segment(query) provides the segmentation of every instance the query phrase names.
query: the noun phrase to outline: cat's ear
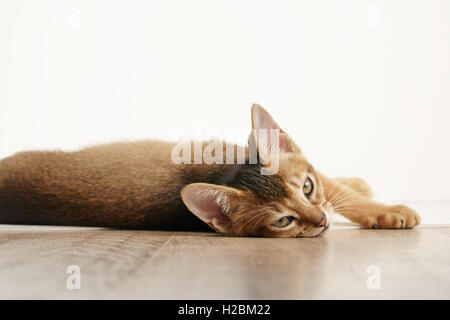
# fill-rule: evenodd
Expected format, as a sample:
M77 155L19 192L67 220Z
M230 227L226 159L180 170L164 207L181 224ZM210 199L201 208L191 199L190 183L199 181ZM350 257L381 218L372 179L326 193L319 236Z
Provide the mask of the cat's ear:
M231 221L230 217L233 205L239 198L239 191L233 188L205 183L193 183L184 187L181 192L181 196L184 203L191 212L215 230L222 233L227 233L231 226Z
M266 154L268 150L260 150L263 148L267 148L267 146L271 146L272 130L279 130L279 151L289 153L295 152L300 153L301 151L292 140L280 127L268 112L261 106L257 104L253 104L251 113L252 115L252 132L249 138L249 143L254 143L257 147L259 152ZM259 144L257 138L260 130L266 130L267 144Z

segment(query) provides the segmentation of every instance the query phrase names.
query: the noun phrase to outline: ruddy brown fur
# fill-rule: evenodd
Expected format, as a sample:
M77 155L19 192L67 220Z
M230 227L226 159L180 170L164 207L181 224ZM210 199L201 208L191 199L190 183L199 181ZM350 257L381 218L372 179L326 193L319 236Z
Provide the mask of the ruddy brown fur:
M317 236L327 229L330 223L329 214L333 211L342 215L366 228L411 228L420 223L420 217L410 208L403 206L389 206L371 200L372 192L368 184L358 178L342 178L330 179L318 172L309 164L299 148L262 107L255 105L252 110L253 129L280 129L280 155L278 172L272 175L261 175L260 169L265 166L260 160L257 164L248 164L248 149L246 164L174 164L171 160L171 151L175 144L161 141L141 141L129 143L117 143L92 147L73 152L51 151L22 152L0 161L0 223L88 226L122 228L184 230L200 231L213 229L226 235L280 237ZM306 197L302 190L308 178L314 186L311 195ZM277 226L277 221L287 216L293 221L284 227ZM261 145L255 140L259 155L263 154Z

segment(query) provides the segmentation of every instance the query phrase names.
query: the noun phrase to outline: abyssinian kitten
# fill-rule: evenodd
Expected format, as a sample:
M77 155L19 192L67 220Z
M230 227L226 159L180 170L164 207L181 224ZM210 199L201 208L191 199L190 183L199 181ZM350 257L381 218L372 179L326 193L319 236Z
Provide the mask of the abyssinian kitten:
M330 212L339 213L365 228L412 228L421 222L416 212L406 206L398 205L390 206L371 200L372 192L367 183L358 178L328 178L313 168L293 141L261 106L255 104L252 109L252 129L263 130L279 129L279 148L278 169L275 174L263 175L260 170L267 165L258 160L254 165L247 161L243 164L176 164L170 159L175 143L159 141L144 141L96 146L73 152L51 151L22 152L0 161L0 223L86 226L170 230L213 230L227 235L238 236L291 237L314 237L324 232L330 225ZM257 147L258 155L265 154L255 135L250 134L249 143ZM248 159L248 147L244 148Z

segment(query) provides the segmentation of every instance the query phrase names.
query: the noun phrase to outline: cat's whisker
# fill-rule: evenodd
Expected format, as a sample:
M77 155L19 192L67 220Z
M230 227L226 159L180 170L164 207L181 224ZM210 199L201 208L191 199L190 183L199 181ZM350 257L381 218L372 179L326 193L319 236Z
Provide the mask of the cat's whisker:
M234 220L233 222L238 222L244 220L250 216L254 215L258 215L263 212L260 211L262 210L252 210L248 212Z
M265 217L264 214L254 225L251 231L251 234L253 234L254 230Z
M362 211L363 207L357 207L353 208L347 208L344 210L345 209L340 209L336 210L337 213L342 214L351 214L358 213Z
M232 224L237 224L244 220L248 217L253 215L257 215L261 213L259 210L252 210L234 220L231 220L227 225L227 227Z
M337 208L336 207L335 212L340 214L345 211L358 212L359 212L362 207L340 207L342 208Z
M343 200L348 198L355 197L355 195L351 194L345 194L345 191L342 189L330 199L330 202L334 204L335 204Z
M333 208L335 208L346 207L350 205L359 204L365 202L362 200L348 200L350 201L343 202L333 206Z
M361 197L353 195L346 195L348 196L344 196L334 201L336 202L333 203L334 205L338 205L343 203L347 203L349 201L364 201L366 200L361 198Z
M329 201L333 203L337 197L339 197L343 192L343 190L338 190L338 189L336 186L332 186L333 189L332 190L330 193L330 199ZM335 192L336 191L338 192Z
M241 230L245 229L247 225L248 225L254 220L257 218L262 217L260 216L264 217L266 214L266 212L260 212L256 214L254 214L256 215L244 223L240 228ZM252 231L253 233L253 228Z
M343 198L351 197L355 197L355 198L359 197L358 195L351 193L347 193L346 195L345 190L341 190L333 199L333 201L336 201Z

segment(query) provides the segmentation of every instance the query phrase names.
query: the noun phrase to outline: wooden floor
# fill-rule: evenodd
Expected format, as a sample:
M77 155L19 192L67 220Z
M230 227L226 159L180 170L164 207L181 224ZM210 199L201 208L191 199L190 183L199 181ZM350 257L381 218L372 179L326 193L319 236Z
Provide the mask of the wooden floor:
M336 229L319 238L301 239L230 238L211 233L184 233L65 228L19 228L0 229L0 299L49 299L105 299L109 298L140 299L355 299L429 298L450 299L450 227L424 227L412 230L389 231L381 230ZM69 265L78 265L81 270L81 290L69 290L66 286L67 275L66 270ZM369 289L366 283L370 275L366 269L371 265L379 266L381 289Z

